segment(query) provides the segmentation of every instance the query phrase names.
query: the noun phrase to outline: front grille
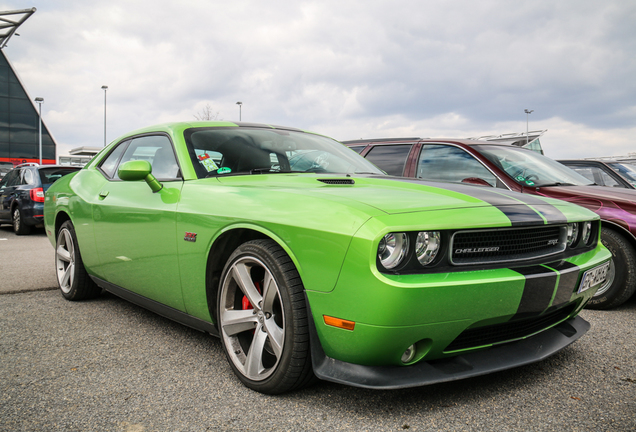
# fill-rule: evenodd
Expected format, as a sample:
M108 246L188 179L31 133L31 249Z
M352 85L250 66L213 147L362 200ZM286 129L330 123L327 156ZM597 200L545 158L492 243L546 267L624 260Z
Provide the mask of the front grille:
M448 352L506 342L516 340L534 334L550 327L565 319L572 313L575 308L574 304L545 314L541 316L512 321L504 323L469 329L461 333L451 344L446 347L445 352Z
M517 228L490 230L459 231L453 235L451 242L451 262L456 265L468 265L518 261L535 259L565 251L567 232L567 228L563 226L545 226L530 228Z
M317 180L326 184L335 185L352 185L356 182L352 179L319 179Z

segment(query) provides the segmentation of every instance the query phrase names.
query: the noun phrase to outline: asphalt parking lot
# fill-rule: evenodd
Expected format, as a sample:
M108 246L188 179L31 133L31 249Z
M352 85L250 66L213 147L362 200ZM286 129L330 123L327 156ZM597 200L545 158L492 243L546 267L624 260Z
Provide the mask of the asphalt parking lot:
M371 391L322 382L304 390L281 396L265 396L247 389L233 376L217 339L167 320L108 294L87 302L68 302L57 292L53 264L54 250L41 229L31 236L15 237L8 226L1 226L0 233L0 431L225 431L229 430L296 431L636 431L636 298L613 311L584 311L582 316L593 324L591 331L576 343L544 362L492 375L452 383L395 391Z

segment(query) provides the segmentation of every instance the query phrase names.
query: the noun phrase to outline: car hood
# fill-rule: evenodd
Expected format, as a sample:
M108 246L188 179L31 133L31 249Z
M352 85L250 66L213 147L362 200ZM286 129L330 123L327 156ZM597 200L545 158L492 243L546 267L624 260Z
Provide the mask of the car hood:
M508 216L514 222L526 222L530 219L540 223L551 222L565 222L567 218L559 207L568 207L571 211L572 206L563 202L492 188L458 184L429 182L406 178L390 177L346 177L282 174L262 175L217 177L218 181L227 186L258 187L260 194L267 194L269 190L278 193L301 194L305 198L334 201L367 210L369 206L385 214L394 214L438 210L461 209L480 207L496 207Z
M559 199L580 205L598 214L604 223L611 223L629 231L636 237L636 190L598 186L560 186L558 187L545 187L537 188L536 193L540 195Z
M620 207L629 212L636 212L636 190L601 186L556 186L552 187L543 187L537 188L537 193L542 196L550 197L576 203L592 209L595 211L600 209L607 205Z

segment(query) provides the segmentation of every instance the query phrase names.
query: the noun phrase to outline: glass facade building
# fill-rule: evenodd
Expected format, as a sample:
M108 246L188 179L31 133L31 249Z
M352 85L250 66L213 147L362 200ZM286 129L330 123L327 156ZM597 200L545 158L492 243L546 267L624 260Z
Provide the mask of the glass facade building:
M38 107L28 95L3 50L0 49L0 167L14 166L23 163L30 162L39 163L39 116ZM43 121L42 126L42 164L56 164L56 143Z

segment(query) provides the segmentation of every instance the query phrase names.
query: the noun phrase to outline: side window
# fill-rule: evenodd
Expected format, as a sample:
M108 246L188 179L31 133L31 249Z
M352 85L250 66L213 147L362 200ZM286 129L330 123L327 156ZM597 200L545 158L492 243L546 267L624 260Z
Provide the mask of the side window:
M595 167L594 169L599 171L598 172L599 176L604 186L615 187L622 187L619 183L606 172L603 170L599 168ZM596 182L600 184L602 183Z
M567 167L572 169L586 178L592 182L602 186L617 187L621 186L616 181L604 171L598 167L586 166L577 166L571 165Z
M14 170L9 172L2 180L0 183L0 186L15 186L16 183L16 179L19 179L19 170L14 169Z
M473 156L461 149L456 147L444 145L433 144L423 146L419 157L417 172L417 178L434 181L457 183L462 183L462 180L469 178L478 178L484 180L493 187L496 187L496 177L477 160Z
M114 178L116 175L116 169L119 160L124 150L130 141L125 141L117 146L103 162L101 163L100 168L109 178Z
M579 174L583 176L591 182L596 183L592 169L592 167L587 166L583 166L567 165L568 167L569 168L575 171Z
M132 160L145 160L149 161L152 167L152 173L158 180L170 180L179 178L179 167L170 141L165 135L159 135L155 136L144 136L133 139L124 154L119 164Z
M113 179L118 179L117 168L123 163L134 160L146 160L152 165L152 173L158 180L172 180L180 178L180 172L170 140L166 136L160 135L155 136L142 136L120 144L108 157L102 164L100 168Z
M390 175L399 176L403 176L406 161L413 144L399 144L401 145L379 146L381 145L375 146L369 151L365 157L371 162Z
M34 177L31 169L26 168L22 170L22 174L21 175L22 179L21 184L26 185L32 185L34 182Z

